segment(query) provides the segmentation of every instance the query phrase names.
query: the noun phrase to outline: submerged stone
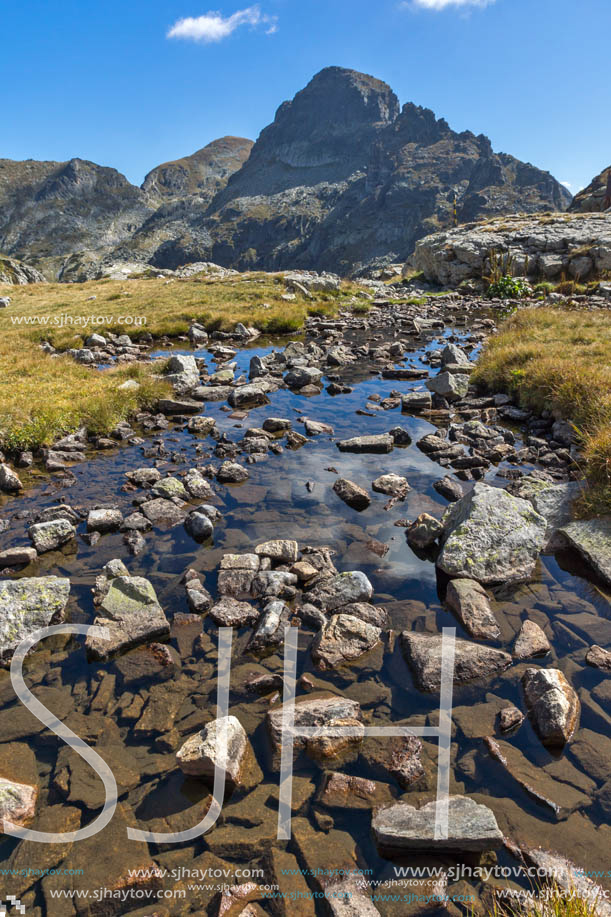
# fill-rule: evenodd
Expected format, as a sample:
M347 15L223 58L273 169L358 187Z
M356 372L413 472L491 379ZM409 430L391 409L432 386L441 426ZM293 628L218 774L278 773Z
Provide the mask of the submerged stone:
M448 810L448 838L438 838L435 831L436 811L436 802L432 801L418 809L405 802L399 802L383 807L374 814L372 828L378 849L383 856L391 857L417 851L422 853L439 852L458 853L471 852L480 853L497 849L502 845L503 837L492 810L464 796L450 796Z
M68 601L70 590L70 581L66 578L50 576L0 581L0 661L7 662L21 641L37 629L62 622L64 611Z

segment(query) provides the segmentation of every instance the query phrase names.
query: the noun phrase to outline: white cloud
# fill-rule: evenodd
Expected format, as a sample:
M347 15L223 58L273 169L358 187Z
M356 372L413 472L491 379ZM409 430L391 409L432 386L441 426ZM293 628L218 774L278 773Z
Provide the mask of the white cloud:
M252 27L264 26L266 34L272 34L277 31L277 18L262 13L259 6L255 5L238 11L227 17L222 16L220 12L211 11L199 17L189 17L180 19L168 30L167 37L190 40L203 43L210 43L219 42L231 35L239 26L248 25Z
M561 181L560 183L570 190L572 187L572 183L569 181Z
M421 9L439 11L451 8L457 8L476 7L483 8L495 2L495 0L404 0L398 5L404 9Z

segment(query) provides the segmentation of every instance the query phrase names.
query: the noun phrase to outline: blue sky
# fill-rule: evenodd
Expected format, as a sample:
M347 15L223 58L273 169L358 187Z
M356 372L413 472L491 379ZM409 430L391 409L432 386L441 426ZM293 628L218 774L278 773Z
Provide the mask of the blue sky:
M219 136L230 134L255 138L283 100L290 98L322 67L336 64L370 73L389 82L401 100L429 106L455 129L487 133L495 147L550 171L574 191L611 163L611 115L609 101L611 58L611 0L311 0L263 0L255 6L247 0L77 0L3 0L2 16L0 157L64 160L76 156L117 168L137 184L155 164L189 154Z

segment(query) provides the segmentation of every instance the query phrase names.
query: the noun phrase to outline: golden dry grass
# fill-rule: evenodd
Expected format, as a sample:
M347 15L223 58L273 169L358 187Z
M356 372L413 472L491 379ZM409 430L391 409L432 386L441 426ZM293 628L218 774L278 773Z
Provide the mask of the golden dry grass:
M479 360L473 379L491 391L507 391L516 395L521 406L539 411L551 410L574 424L582 448L585 474L590 486L578 509L589 514L611 512L611 316L610 312L541 307L519 311L503 323L498 333L489 339Z
M164 279L99 280L81 284L36 284L23 287L0 285L0 295L12 298L9 308L0 310L0 447L7 449L36 447L48 443L84 424L92 431L105 433L140 407L149 405L159 396L161 383L152 378L150 367L129 365L101 372L75 363L69 356L51 357L40 351L40 341L47 340L60 349L81 347L91 331L125 333L136 339L144 330L156 337L184 334L193 320L198 320L209 330L231 330L238 321L269 333L298 332L309 310L333 314L341 302L353 294L349 283L337 294L316 294L316 302L299 296L293 303L280 299L285 290L281 276L255 273L217 280L201 277L168 282ZM128 378L135 378L141 383L137 392L120 392L118 386ZM74 324L79 317L106 316L102 324ZM36 316L48 317L46 325L33 323ZM16 322L27 319L30 324Z

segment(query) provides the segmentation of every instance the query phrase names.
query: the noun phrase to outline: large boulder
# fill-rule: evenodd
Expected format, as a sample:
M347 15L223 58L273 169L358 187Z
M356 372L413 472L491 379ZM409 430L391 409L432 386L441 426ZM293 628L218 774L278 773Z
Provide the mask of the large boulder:
M0 661L7 662L21 641L39 628L62 622L70 591L70 581L66 578L50 576L0 581Z
M506 491L478 482L472 490L449 508L443 517L444 533L441 552L437 560L438 568L450 576L474 579L483 584L510 583L526 580L532 573L545 540L547 527L546 520L536 512L530 502L510 495Z

